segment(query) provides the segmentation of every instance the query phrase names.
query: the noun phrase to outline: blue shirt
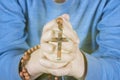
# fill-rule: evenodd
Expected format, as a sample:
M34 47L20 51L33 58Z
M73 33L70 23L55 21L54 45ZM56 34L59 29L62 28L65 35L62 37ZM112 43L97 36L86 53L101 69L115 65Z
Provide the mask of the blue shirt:
M53 0L0 0L0 80L20 80L18 69L20 59L25 51L26 50L40 43L40 39L42 31L43 26L48 22L52 20L65 13L69 14L70 16L70 21L73 27L73 28L77 33L79 37L80 41L80 48L85 51L87 60L88 62L88 69L86 77L86 80L119 80L120 78L120 0L68 0L64 3L60 4L53 2Z

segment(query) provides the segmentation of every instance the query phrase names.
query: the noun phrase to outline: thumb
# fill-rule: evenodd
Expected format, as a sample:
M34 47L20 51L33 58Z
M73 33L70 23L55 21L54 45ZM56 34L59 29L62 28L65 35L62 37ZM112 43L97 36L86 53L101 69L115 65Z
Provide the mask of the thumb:
M68 14L64 14L60 17L62 17L66 20L69 21L70 17Z

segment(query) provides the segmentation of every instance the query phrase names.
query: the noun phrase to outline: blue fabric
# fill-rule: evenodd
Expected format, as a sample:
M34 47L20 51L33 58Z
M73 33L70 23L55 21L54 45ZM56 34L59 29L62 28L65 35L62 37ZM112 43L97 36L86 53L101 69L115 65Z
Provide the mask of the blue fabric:
M80 48L86 52L86 56L88 61L88 70L86 78L86 80L119 80L120 78L120 25L120 0L67 0L65 3L61 4L54 3L53 0L0 0L0 80L20 80L19 74L18 71L18 67L20 59L24 52L26 50L40 43L40 38L42 31L43 26L48 22L52 20L65 13L69 14L70 16L70 20L74 29L77 33L80 39Z

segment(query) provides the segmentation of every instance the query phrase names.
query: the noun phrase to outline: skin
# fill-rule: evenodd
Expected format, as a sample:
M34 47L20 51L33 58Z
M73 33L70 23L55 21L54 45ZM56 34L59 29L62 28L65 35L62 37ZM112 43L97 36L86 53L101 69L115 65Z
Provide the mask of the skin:
M76 32L73 30L71 25L69 21L69 15L65 14L61 16L60 16L63 20L63 26L66 26L64 27L63 28L63 37L67 38L68 40L68 42L64 42L62 45L62 53L61 60L58 61L56 58L57 50L57 46L58 46L56 42L50 42L51 39L56 36L57 38L58 33L58 29L56 21L55 21L56 19L51 21L45 25L43 31L41 39L41 48L36 51L32 54L30 59L27 64L26 67L28 71L32 77L34 79L44 73L48 73L57 76L61 76L65 75L72 76L78 79L84 74L84 61L83 56L79 50L79 46L78 48L79 42L79 38L77 36Z

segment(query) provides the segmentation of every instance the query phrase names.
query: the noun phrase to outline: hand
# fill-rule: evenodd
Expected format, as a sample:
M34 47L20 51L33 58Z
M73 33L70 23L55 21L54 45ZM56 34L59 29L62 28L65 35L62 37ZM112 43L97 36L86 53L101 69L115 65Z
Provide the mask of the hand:
M55 61L58 62L57 57L56 54L57 56L57 50L58 52L57 48L58 50L58 41L56 40L57 41L52 41L53 38L58 38L58 34L60 31L58 28L58 23L57 25L56 19L46 24L44 27L41 39L41 43L46 43L51 45L52 47L52 52L48 52L47 50L44 50L45 48L44 46L44 49L42 49L46 52L43 54L47 55L46 54L49 56L45 56L50 60L53 61L57 60ZM67 26L70 26L71 28L63 27L63 31L64 29L62 36L62 38L66 38L67 42L65 41L61 41L62 45L62 48L64 45L64 49L63 47L61 51L62 53L61 60L59 62L63 62L68 60L68 61L70 60L69 57L73 55L74 54L68 54L70 55L67 57L68 56L64 57L65 56L63 55L68 55L67 53L70 53L74 51L72 50L76 50L74 48L76 47L72 46L77 43L79 43L79 41L78 37L73 34L77 34L74 32L73 33L72 27L71 27L69 23ZM63 26L66 26L64 22L66 21L64 20L68 21L69 17L70 16L64 15L63 15L59 17L63 18ZM77 41L73 43L74 38L76 40ZM52 54L47 54L50 53ZM66 16L68 17L65 17ZM66 46L67 45L69 46Z
M57 44L54 42L48 42L51 40L51 36L53 37L57 37L58 27L57 29L57 24L54 23L56 23L55 20L52 21L46 25L45 26L43 30L43 32L44 36L42 36L41 41L41 43L46 43L46 42L52 45L53 47L52 53L51 51L50 53L52 54L48 54L48 52L43 53L46 55L47 59L51 61L52 62L56 63L53 68L53 66L48 66L45 62L43 66L47 66L49 68L48 72L52 74L57 76L61 76L65 75L72 76L78 79L82 77L85 71L84 57L83 56L79 49L78 44L79 46L79 39L76 33L72 28L72 26L69 21L69 17L68 15L64 15L60 17L63 19L63 27L64 25L63 30L64 30L63 33L64 36L62 36L68 38L68 42L64 42L62 45L62 56L60 61L57 61L56 58L56 54L54 53L57 53L56 50L57 52L56 48ZM57 67L55 66L58 65L59 62L63 62L67 64L65 66ZM43 51L48 51L46 50L45 50ZM44 37L45 36L47 37Z
M68 63L67 59L69 60L73 59L69 56L68 57L65 53L64 55L66 55L66 58L63 56L61 61L58 63L51 62L56 59L56 54L53 53L55 53L54 50L55 52L54 48L55 50L55 45L53 44L49 44L45 42L44 41L47 41L49 37L53 37L49 34L49 31L44 34L44 30L43 33L41 41L43 41L42 43L41 44L41 48L32 53L31 56L30 60L28 61L25 67L26 67L28 71L31 76L32 79L34 79L41 75L41 74L46 73L51 73L48 71L50 71L48 66L53 66L50 68L54 69L52 68L59 68L64 66Z
M32 53L30 59L25 66L27 70L31 77L31 80L37 79L36 78L44 73L50 73L48 72L49 70L49 68L47 67L48 66L53 66L53 68L57 68L64 67L62 66L66 64L67 63L62 63L62 62L58 64L56 63L51 62L48 60L47 59L45 55L42 54L45 52L41 49L45 48L44 51L46 49L47 46L47 51L50 52L51 52L52 48L51 50L52 46L48 44L41 44L41 46L44 46L42 48L37 50ZM46 64L47 66L43 67L45 66L42 65Z

